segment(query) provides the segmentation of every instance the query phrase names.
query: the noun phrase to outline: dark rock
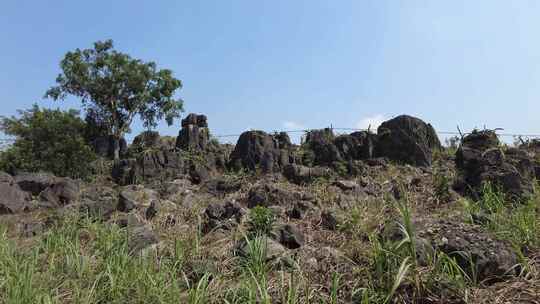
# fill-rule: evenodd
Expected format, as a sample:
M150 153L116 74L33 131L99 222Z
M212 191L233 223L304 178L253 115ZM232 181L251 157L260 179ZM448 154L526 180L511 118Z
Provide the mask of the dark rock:
M40 195L40 199L54 206L63 206L71 204L77 201L80 195L80 191L79 184L75 181L69 178L56 178L52 184L43 191Z
M485 131L474 131L463 139L463 142L456 153L455 163L459 173L453 187L458 191L472 196L477 199L481 193L484 183L489 182L494 186L500 188L511 200L522 201L526 200L531 197L534 190L533 180L535 175L533 162L529 155L524 151L513 148L507 148L505 151L497 146L498 142L495 132L487 130Z
M214 194L221 193L232 193L241 189L242 183L239 179L227 178L222 176L222 177L213 178L204 183L203 188L208 191Z
M117 225L122 228L126 228L126 227L130 228L135 227L144 226L144 223L139 220L136 215L132 213L127 213L129 214L123 214L109 222Z
M365 131L358 131L360 132L355 132L348 135L341 135L335 138L333 142L337 148L343 160L361 160L368 159L373 157L375 148L377 141L377 137L375 134Z
M291 203L295 201L299 198L298 194L288 191L282 188L272 184L263 183L254 186L249 190L248 195L248 208L253 208L257 206L261 206L268 207L276 205L283 205Z
M189 172L189 167L186 161L179 152L164 150L158 150L140 155L136 158L122 160L114 164L112 171L113 180L120 185L128 185L147 181L158 180L162 181L176 179L182 177Z
M206 222L203 227L203 231L206 233L217 229L230 230L239 224L243 215L246 213L241 206L237 202L233 201L226 201L228 202L217 203L213 203L208 206L205 210Z
M111 175L112 179L119 185L126 185L133 184L137 182L136 169L137 163L136 159L132 158L130 159L123 159L115 163L112 168Z
M495 132L491 130L483 130L481 131L475 130L463 138L461 146L469 148L475 150L479 150L484 151L490 148L494 148L499 147L500 143L497 136Z
M188 127L186 126L193 125L199 127L204 128L208 127L207 118L205 115L193 114L195 113L191 113L185 117L181 122L181 126L184 127Z
M10 183L10 179L7 175L1 174L0 178L6 182L0 182L0 214L7 214L18 213L22 212L29 211L31 206L29 202L29 195L21 190L19 186L12 181Z
M210 168L203 164L194 162L196 163L192 163L190 167L189 174L191 181L195 184L199 184L211 178L211 176L212 168Z
M304 218L306 214L309 210L313 208L312 204L306 201L299 201L294 203L293 207L286 212L287 216L294 219L300 219Z
M0 183L6 183L10 184L14 183L14 181L13 177L9 174L5 172L1 171L0 172Z
M145 216L147 220L150 220L155 217L158 213L158 207L156 201L152 201L148 207L145 212Z
M139 254L142 251L147 248L158 243L159 240L156 234L150 229L145 226L140 226L132 229L128 229L128 243L129 253L133 255Z
M306 141L305 145L312 151L314 157L313 161L313 165L330 165L336 162L341 162L344 160L338 148L334 143L335 138L332 129L328 128L317 130L309 131L306 135Z
M126 185L138 183L161 183L168 180L179 179L187 175L197 184L209 178L217 172L224 170L228 162L229 151L226 145L221 145L216 141L210 140L205 115L190 114L182 123L183 127L174 144L172 138L160 136L155 132L144 132L134 143L132 150L139 153L132 153L133 158L120 161L114 164L112 174L114 181L121 185ZM137 144L144 148L136 148Z
M375 151L375 156L380 157L387 157L392 160L418 166L430 166L432 161L432 154L435 149L440 149L441 145L434 128L430 125L415 117L402 115L382 123L378 129L378 140Z
M75 210L82 214L98 219L107 220L116 210L118 202L118 194L110 187L94 185L83 189L82 188L80 202L66 206L68 209Z
M15 181L23 191L29 192L33 195L37 196L43 191L50 186L55 183L55 176L51 174L47 173L21 173L14 176Z
M286 165L292 162L293 157L291 151L287 148L290 144L290 140L282 135L270 135L262 131L248 131L241 134L236 145L234 150L231 155L230 165L233 169L238 170L244 168L255 171L260 168L264 173L273 172L278 172Z
M186 150L206 150L209 144L210 136L208 128L207 119L205 115L198 115L192 113L182 120L182 128L177 139L176 146L181 149Z
M285 258L287 254L287 250L284 246L270 238L266 238L262 239L258 239L250 240L250 242L259 241L267 248L264 251L265 255L265 261L268 262L278 260ZM236 245L234 250L235 255L243 257L247 257L253 254L258 254L250 252L251 248L245 238L241 238Z
M46 230L46 226L45 223L41 222L25 222L20 224L19 229L21 236L29 238L29 237L33 237L41 234Z
M391 194L393 195L394 199L398 201L402 199L404 196L404 189L401 188L403 187L396 183L393 183L391 189Z
M297 227L291 224L285 224L280 227L274 232L274 236L277 241L284 246L289 249L296 249L304 245L305 239L304 241L304 236Z
M120 140L116 140L113 135L108 135L104 136L100 136L92 140L91 144L96 154L102 157L109 158L114 158L114 149L118 144L119 152L119 156L124 156L127 152L127 143L125 139L121 138Z
M333 185L338 187L339 188L343 191L351 191L355 190L359 188L359 186L356 182L347 180L339 180L335 182L334 181Z
M368 166L373 167L381 167L385 168L388 164L388 162L386 158L382 157L379 157L375 158L369 159L365 161Z
M338 226L339 223L336 215L334 211L326 210L321 213L321 225L326 229L333 231L337 230Z
M292 164L286 165L283 171L283 175L290 181L297 184L301 184L313 182L315 180L321 178L328 178L332 176L331 172L328 168L318 167L308 167L300 165Z
M161 185L160 193L162 198L173 202L177 202L181 201L183 197L192 192L194 188L192 183L187 177L180 179L176 179L172 181L163 183Z
M431 220L426 223L423 223L418 231L417 236L420 240L424 240L435 249L443 252L456 259L457 263L470 274L471 272L471 260L472 260L477 276L480 281L491 281L498 280L505 276L516 274L515 265L519 262L510 244L496 239L487 233L479 226L454 221L440 220ZM419 254L426 254L424 251Z
M135 209L141 210L149 207L152 202L159 200L159 196L157 192L153 190L144 188L143 186L137 185L131 185L123 188L120 192L118 202L117 210L123 212L129 212Z
M130 155L136 156L142 153L145 153L150 150L154 150L155 151L160 150L164 150L169 151L175 147L175 139L171 137L161 136L158 132L154 131L144 131L135 137L129 149Z

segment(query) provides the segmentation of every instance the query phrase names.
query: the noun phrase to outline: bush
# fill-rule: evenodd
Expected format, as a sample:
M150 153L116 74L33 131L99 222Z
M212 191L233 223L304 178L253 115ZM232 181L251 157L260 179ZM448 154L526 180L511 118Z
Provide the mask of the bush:
M59 176L67 176L75 178L82 178L88 176L91 171L91 162L97 158L83 137L86 130L86 124L79 116L79 112L75 110L62 111L58 109L40 109L36 104L30 109L19 112L20 117L0 117L0 130L6 134L15 137L15 143L0 154L0 169L8 172L25 171L31 172L46 171Z
M265 235L269 234L272 230L275 219L274 214L272 210L266 207L262 206L258 206L250 210L249 214L248 231L250 236Z

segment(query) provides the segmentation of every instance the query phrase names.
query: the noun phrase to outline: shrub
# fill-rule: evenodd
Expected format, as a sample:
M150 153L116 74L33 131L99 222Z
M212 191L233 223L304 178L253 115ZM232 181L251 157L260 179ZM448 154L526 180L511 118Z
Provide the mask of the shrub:
M274 215L272 210L266 207L262 206L257 206L251 210L249 215L248 230L250 236L265 235L269 234L271 232L275 219Z
M40 109L36 104L30 109L19 112L20 117L0 117L0 130L9 135L15 137L15 142L0 155L0 169L12 173L19 170L31 172L44 171L50 172L60 176L67 176L78 178L89 176L91 169L91 162L96 158L91 148L84 139L85 123L79 116L79 112L75 110L62 111L58 109Z
M433 185L434 195L439 203L445 203L449 201L451 197L450 190L450 182L451 184L450 178L441 170L439 169L434 172L433 177Z

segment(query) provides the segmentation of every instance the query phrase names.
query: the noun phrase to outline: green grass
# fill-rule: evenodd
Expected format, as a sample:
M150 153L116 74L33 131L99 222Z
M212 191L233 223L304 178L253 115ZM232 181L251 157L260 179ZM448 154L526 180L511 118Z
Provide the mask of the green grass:
M480 223L493 233L500 238L508 240L521 250L528 251L534 248L540 248L540 224L538 212L540 203L540 195L536 190L536 196L524 203L516 203L507 200L502 192L495 187L489 184L485 184L481 194L481 198L477 201L464 200L463 203L466 214L470 221L474 222L476 218L481 217Z
M356 292L360 295L358 302L363 303L387 303L415 301L420 301L428 297L441 299L445 296L440 294L442 290L447 290L454 296L462 299L466 298L465 291L467 287L473 286L471 278L466 273L458 264L455 259L439 251L427 252L426 260L421 266L418 260L418 252L415 228L412 218L413 217L407 197L395 204L400 216L397 226L402 237L400 240L393 240L374 235L370 236L371 248L371 259L368 284Z
M17 250L17 245L7 239L5 229L0 235L0 303L158 303L170 303L179 302L183 292L190 292L190 288L183 282L181 269L182 261L177 259L183 255L172 255L158 259L154 256L131 256L127 250L126 231L115 226L107 226L87 220L78 221L68 220L57 225L44 235L41 240L30 249L25 251ZM92 238L92 242L84 245L82 240L88 237ZM201 296L193 297L196 301L187 303L201 303ZM200 284L194 287L200 296L201 288Z
M331 265L321 270L304 269L291 251L292 266L268 260L268 233L272 226L274 219L266 208L253 209L246 223L235 234L247 233L245 254L237 257L225 253L222 260L216 259L217 270L210 267L214 262L213 252L223 244L212 244L214 240L200 233L200 216L190 215L191 232L185 235L175 234L158 252L151 251L145 255L131 255L128 249L126 229L79 216L61 218L45 233L31 240L20 240L8 237L7 229L0 226L0 304L55 303L231 303L286 303L290 304L311 303L409 303L427 298L440 299L448 295L463 300L468 299L471 288L482 287L474 272L464 271L453 257L438 251L430 252L422 259L417 259L422 248L417 243L414 216L416 211L406 195L401 201L389 201L368 205L357 204L350 210L344 225L336 232L346 243L339 249L346 255L346 248L359 247L355 254L363 255L342 264L351 263L360 268L341 268ZM536 281L539 271L527 254L539 245L538 197L525 204L513 204L504 200L504 196L492 188L486 188L481 200L464 202L466 213L472 221L473 215L484 213L487 220L482 225L498 237L513 241L520 260L522 278ZM402 239L392 240L374 232L372 220L376 216L378 224L388 213L399 215L397 227ZM361 240L368 235L370 240Z

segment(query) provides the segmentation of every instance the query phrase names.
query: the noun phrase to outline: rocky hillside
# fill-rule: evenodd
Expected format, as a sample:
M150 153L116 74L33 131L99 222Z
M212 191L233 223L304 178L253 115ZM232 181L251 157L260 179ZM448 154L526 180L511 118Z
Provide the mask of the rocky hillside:
M375 133L364 131L337 136L329 129L308 131L303 145L293 145L286 133L269 134L262 131L244 131L235 146L221 144L211 137L206 115L189 114L183 121L177 139L148 131L137 136L131 145L122 148L122 158L92 180L74 180L45 173L0 173L0 303L540 303L540 195L536 189L540 174L540 142L532 141L515 148L501 144L493 130L473 131L463 137L457 150L443 148L433 127L418 118L402 115L383 123ZM110 149L110 140L95 142L95 147L105 157Z

